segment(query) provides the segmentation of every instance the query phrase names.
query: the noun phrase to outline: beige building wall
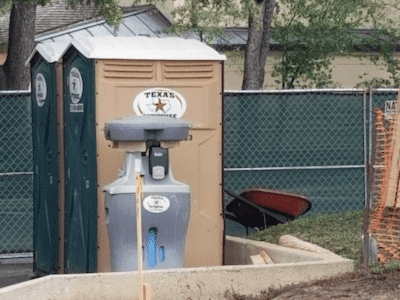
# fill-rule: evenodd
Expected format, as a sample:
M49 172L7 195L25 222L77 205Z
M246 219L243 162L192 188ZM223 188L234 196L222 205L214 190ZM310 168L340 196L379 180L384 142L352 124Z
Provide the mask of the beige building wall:
M384 66L376 66L367 58L361 58L357 55L352 56L345 56L335 57L332 63L333 70L332 75L333 76L332 80L337 83L337 87L346 88L355 88L359 82L371 79L375 77L389 79L390 74L386 72ZM242 85L243 75L243 64L244 60L242 55L234 54L227 52L226 53L228 59L225 63L225 82L224 84L225 90L240 90ZM280 53L274 52L268 56L266 67L266 72L264 84L264 89L279 89L282 87L274 81L279 78L271 76L272 67L275 62L281 58Z
M177 3L175 3L180 1L177 1L168 0L164 2L166 3L158 3L156 7L159 10L168 18L169 18L172 23L171 11L177 6ZM136 3L132 0L119 0L120 5L123 6L130 6L139 4L140 5L148 4L149 3L144 0L143 0L138 3Z

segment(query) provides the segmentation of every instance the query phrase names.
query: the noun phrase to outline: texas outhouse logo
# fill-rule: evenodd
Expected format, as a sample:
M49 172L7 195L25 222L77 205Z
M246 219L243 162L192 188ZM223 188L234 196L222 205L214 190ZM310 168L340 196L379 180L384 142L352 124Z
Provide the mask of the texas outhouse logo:
M146 210L152 213L160 213L164 212L169 209L170 205L170 202L168 198L163 196L155 195L150 195L143 200L143 205Z
M47 87L45 78L42 73L38 73L36 77L35 88L36 94L36 98L37 104L40 108L41 107L44 105L47 95Z
M165 116L178 119L182 117L186 110L186 102L182 95L175 91L169 89L163 88L154 88L143 91L136 96L133 102L133 108L136 114L140 116L142 115Z
M69 84L70 98L72 103L70 103L70 112L72 113L76 113L83 112L83 104L79 102L82 96L83 92L83 82L81 74L77 68L73 67L70 71L69 76Z

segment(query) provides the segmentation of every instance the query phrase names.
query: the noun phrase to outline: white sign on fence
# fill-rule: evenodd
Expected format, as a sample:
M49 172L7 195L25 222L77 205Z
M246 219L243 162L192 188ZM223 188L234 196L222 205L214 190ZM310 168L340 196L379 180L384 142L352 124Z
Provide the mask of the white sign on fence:
M395 113L396 111L396 105L397 101L395 100L389 100L385 102L385 115L390 115Z

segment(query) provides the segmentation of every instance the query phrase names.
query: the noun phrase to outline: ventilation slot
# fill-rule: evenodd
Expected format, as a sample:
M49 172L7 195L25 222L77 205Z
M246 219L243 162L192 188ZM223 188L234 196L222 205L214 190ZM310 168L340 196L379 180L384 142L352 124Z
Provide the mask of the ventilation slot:
M206 79L213 78L213 62L165 62L163 70L163 77L166 79Z
M155 70L154 63L150 62L126 61L109 61L104 63L104 77L109 78L118 78L141 79L151 79L155 78Z

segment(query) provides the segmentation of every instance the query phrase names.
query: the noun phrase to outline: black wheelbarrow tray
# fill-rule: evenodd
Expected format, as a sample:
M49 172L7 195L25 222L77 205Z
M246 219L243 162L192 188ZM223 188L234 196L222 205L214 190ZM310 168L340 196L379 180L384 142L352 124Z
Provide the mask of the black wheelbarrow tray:
M274 225L283 224L289 221L293 220L309 211L313 205L308 198L300 195L283 192L279 192L265 189L258 188L247 190L239 194L239 195L229 190L225 189L226 193L234 198L225 208L225 217L241 224L247 228L253 228L261 230Z

